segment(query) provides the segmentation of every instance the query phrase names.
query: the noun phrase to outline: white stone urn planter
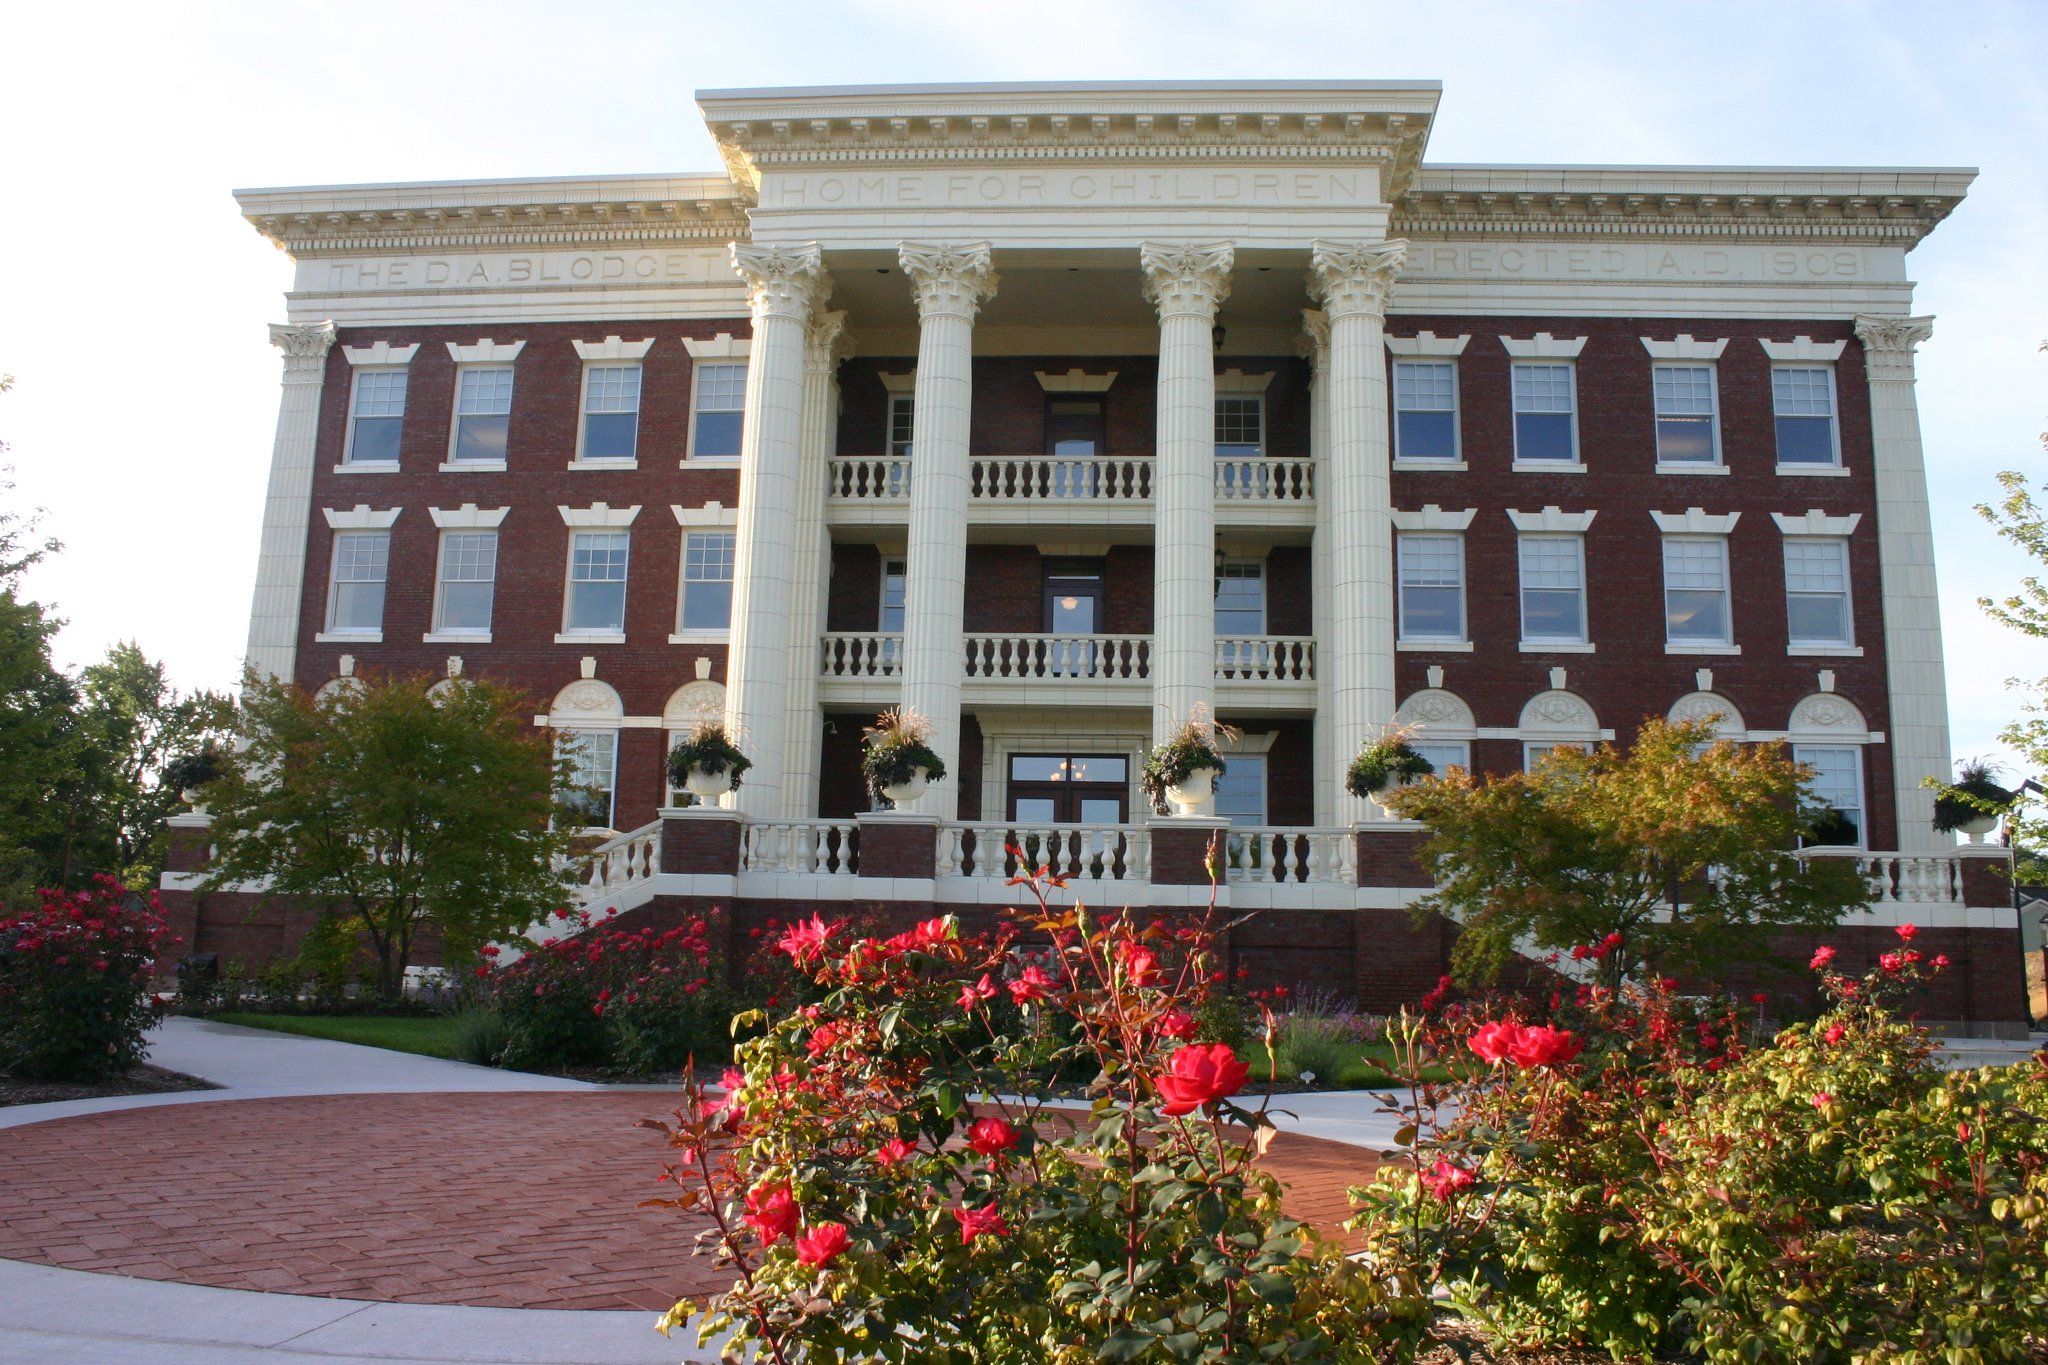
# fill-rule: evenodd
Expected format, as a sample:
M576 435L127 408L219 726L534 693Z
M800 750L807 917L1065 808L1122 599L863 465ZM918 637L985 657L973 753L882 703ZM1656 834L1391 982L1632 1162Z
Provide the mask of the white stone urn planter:
M1181 782L1167 787L1166 795L1176 814L1183 816L1199 815L1213 800L1214 792L1215 768L1204 767L1195 769Z
M910 778L900 783L887 785L882 788L882 794L891 804L892 808L900 810L923 795L928 785L928 769L921 766L915 768Z
M1984 840L1984 836L1992 832L1998 825L2000 817L1992 814L1981 814L1959 826L1959 832L1965 835L1971 844L1981 844Z
M685 779L684 788L706 805L712 804L732 788L732 771L728 766L714 773L700 768L690 768Z
M1391 778L1380 786L1368 792L1368 799L1374 806L1383 812L1390 811L1390 800L1395 793L1409 785L1412 779L1396 777Z

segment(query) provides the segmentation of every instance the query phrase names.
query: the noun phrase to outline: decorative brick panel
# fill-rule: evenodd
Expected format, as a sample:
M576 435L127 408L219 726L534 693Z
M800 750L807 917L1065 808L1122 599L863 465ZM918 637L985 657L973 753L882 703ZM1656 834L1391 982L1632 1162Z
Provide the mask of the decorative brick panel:
M664 816L662 822L661 871L666 874L737 875L740 869L742 825L738 812L717 811L689 812Z
M2009 908L2013 906L2012 855L2005 849L1986 849L1980 852L1965 848L1960 850L1958 860L1963 904L1970 907L1987 908Z
M174 872L191 872L203 869L210 860L212 845L211 824L183 823L191 817L174 817L167 825L167 870Z
M1150 826L1152 847L1151 882L1162 885L1206 885L1215 879L1210 852L1227 834L1228 822L1220 819L1157 819Z
M1429 837L1426 831L1415 829L1366 830L1357 831L1357 885L1376 887L1429 887L1433 884L1417 856Z
M936 874L937 818L891 813L868 813L858 817L858 873L865 878L929 879Z

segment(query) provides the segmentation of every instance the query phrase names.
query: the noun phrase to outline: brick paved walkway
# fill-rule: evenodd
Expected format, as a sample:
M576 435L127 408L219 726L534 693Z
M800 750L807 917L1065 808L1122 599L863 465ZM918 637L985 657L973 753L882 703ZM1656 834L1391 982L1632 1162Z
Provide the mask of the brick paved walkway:
M702 1221L636 1205L662 1189L653 1183L664 1148L634 1121L665 1113L672 1102L657 1092L315 1096L198 1103L68 1118L0 1131L0 1257L106 1273L240 1289L397 1302L531 1308L656 1309L718 1287L707 1260L689 1254ZM1267 1162L1290 1187L1289 1211L1328 1227L1345 1214L1344 1185L1362 1179L1371 1159L1357 1148L1288 1133L1276 1141Z

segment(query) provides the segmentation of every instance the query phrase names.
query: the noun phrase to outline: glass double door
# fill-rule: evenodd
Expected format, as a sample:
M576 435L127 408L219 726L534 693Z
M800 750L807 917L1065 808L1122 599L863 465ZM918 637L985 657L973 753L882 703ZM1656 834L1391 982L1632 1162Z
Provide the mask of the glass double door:
M1128 816L1129 759L1120 755L1041 754L1011 756L1007 798L1009 819L1021 825L1062 824L1109 825L1126 823Z

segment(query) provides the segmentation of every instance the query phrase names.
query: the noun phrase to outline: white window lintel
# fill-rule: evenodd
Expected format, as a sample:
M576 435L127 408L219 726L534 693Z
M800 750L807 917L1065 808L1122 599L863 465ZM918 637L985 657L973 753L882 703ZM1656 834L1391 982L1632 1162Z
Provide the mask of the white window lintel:
M1846 348L1846 339L1825 343L1815 342L1809 335L1799 335L1789 342L1777 342L1760 338L1760 344L1773 362L1832 363L1838 361Z
M571 342L580 357L584 362L609 361L642 361L655 343L655 338L650 337L636 342L626 342L616 335L609 335L600 342L590 342L579 340Z
M1507 514L1518 531L1542 533L1571 533L1582 534L1589 529L1597 514L1595 510L1580 512L1566 512L1555 505L1548 505L1536 512L1525 512L1509 508Z
M494 529L499 528L511 508L480 509L476 503L466 503L456 509L430 508L430 514L437 528L446 529Z
M1587 341L1588 337L1558 338L1547 332L1539 332L1531 339L1519 339L1501 335L1500 340L1511 356L1520 359L1574 359L1578 357Z
M1647 337L1639 338L1650 356L1658 360L1718 361L1728 344L1728 339L1700 340L1682 332L1674 340L1662 341Z
M353 366L397 367L408 365L419 348L419 343L393 347L388 341L380 340L367 347L361 347L344 345L342 349L349 364Z
M558 510L566 526L581 528L621 528L630 526L641 510L640 504L625 508L613 508L605 502L597 502L586 508L576 508L558 504Z
M745 359L750 355L751 337L737 337L731 333L721 332L709 339L686 337L682 338L683 345L693 360L711 360Z
M1392 510L1391 515L1395 525L1400 531L1447 531L1462 532L1468 529L1477 512L1477 508L1469 508L1458 511L1446 511L1435 503L1424 504L1420 511Z
M1652 511L1650 515L1664 534L1706 535L1729 536L1739 520L1741 512L1734 512L1723 515L1711 515L1699 507L1690 507L1683 514Z
M1785 536L1846 537L1852 534L1860 522L1860 512L1838 517L1828 515L1818 508L1810 509L1803 515L1773 513L1771 517Z
M1215 375L1215 392L1219 395L1263 395L1268 389L1274 376L1272 371L1256 374L1247 374L1239 369L1233 368Z
M885 371L876 371L876 377L886 391L891 394L909 395L914 393L916 373L914 368L904 373L893 373Z
M1387 349L1397 357L1456 357L1461 355L1470 339L1470 334L1439 338L1431 331L1424 330L1411 337L1386 336L1385 341Z
M459 365L492 364L510 364L516 361L526 344L524 340L507 343L498 343L486 336L473 345L463 345L452 341L445 343L451 358Z
M1049 393L1103 393L1108 391L1118 377L1118 372L1089 373L1077 367L1062 373L1035 371L1035 376L1043 391ZM906 375L878 374L885 387L890 393L908 393L914 390L915 370Z
M396 507L383 510L373 510L366 504L358 504L352 509L323 508L323 514L331 530L387 530L393 526L402 509Z
M718 501L710 501L697 508L671 504L671 510L678 524L687 529L728 529L737 527L737 507L728 508Z

